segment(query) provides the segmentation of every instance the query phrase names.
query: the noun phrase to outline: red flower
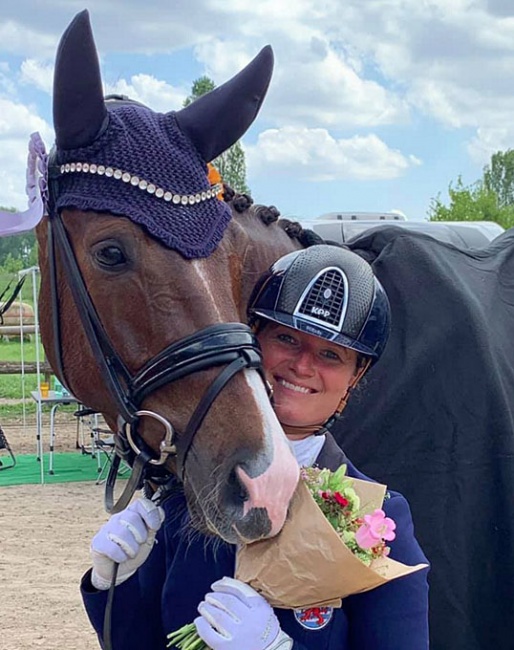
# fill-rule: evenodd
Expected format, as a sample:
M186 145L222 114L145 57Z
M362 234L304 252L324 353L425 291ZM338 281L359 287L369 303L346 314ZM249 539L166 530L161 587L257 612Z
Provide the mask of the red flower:
M345 507L349 505L349 500L342 496L339 492L335 492L333 496L337 503L343 507Z

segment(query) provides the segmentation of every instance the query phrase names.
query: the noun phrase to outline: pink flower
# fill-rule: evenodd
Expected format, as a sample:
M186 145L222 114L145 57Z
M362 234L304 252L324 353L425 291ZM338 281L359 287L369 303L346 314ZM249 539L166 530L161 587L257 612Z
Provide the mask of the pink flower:
M379 544L383 540L392 541L396 536L394 532L396 525L393 520L385 516L384 510L376 509L372 514L364 516L364 522L356 532L356 540L360 547L364 549L371 548Z

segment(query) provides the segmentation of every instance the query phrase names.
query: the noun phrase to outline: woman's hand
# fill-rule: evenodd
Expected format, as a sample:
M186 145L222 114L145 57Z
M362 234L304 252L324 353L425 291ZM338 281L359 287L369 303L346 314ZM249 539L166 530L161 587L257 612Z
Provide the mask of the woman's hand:
M195 621L197 632L204 642L213 650L272 650L290 650L294 642L281 629L273 610L266 600L247 584L232 578L225 577L211 585L212 592L208 593L198 607L200 615Z
M164 519L164 511L148 499L140 498L132 503L123 511L112 516L94 537L91 546L91 555L93 563L91 582L96 589L103 590L109 589L111 582L115 563L119 564L116 585L120 584L132 576L148 557L154 544L156 534Z

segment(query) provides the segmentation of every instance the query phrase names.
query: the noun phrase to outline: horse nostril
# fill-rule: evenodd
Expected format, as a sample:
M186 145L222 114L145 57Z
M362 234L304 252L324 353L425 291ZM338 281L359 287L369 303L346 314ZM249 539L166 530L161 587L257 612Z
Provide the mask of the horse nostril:
M243 484L238 477L235 469L230 471L227 482L227 494L232 502L236 502L243 503L249 500L249 494L246 488Z

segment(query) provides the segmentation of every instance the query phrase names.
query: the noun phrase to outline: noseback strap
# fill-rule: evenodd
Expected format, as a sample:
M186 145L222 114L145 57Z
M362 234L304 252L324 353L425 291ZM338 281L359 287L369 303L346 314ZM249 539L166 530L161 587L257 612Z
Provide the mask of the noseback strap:
M240 323L228 323L210 326L169 346L150 361L140 370L131 382L131 396L134 403L140 404L151 393L166 384L198 371L230 363L245 353L253 357L257 354L260 360L259 348L255 337L251 330L245 325Z

